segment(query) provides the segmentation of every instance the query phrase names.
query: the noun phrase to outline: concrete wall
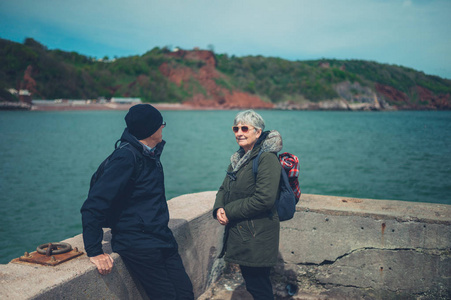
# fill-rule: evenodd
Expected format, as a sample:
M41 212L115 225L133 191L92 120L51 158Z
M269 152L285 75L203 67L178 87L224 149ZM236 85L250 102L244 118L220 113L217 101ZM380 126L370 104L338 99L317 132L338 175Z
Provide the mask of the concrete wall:
M446 205L308 195L302 195L295 218L281 224L280 262L273 275L274 286L279 296L286 296L285 287L288 282L299 287L298 295L309 295L310 299L451 299L451 205ZM115 266L112 273L101 277L85 255L55 267L9 263L0 267L0 299L145 299L140 288L136 286L118 255L114 254ZM223 227L210 217L215 192L205 192L177 197L168 202L171 215L170 225L178 241L185 267L193 282L196 297L200 296L221 273L224 261L215 259L221 247ZM79 235L66 241L83 251L82 239ZM105 235L104 247L107 252L111 251L109 243L110 238L108 230Z
M287 282L296 284L302 292L322 298L335 299L451 299L451 205L446 205L380 200L361 199L312 195L303 195L299 204L294 219L282 223L280 251L283 262L277 268L277 273L274 278L282 295Z
M6 265L0 265L0 299L94 299L147 299L142 289L136 286L119 256L113 252L114 266L112 273L105 276L101 276L85 254L79 257L54 267L38 265L10 263ZM222 268L221 262L215 259L222 243L222 229L211 216L212 201L214 201L215 191L196 194L184 195L168 201L171 217L170 226L179 244L180 253L184 262L185 267L193 283L196 298L203 293L210 282L216 279ZM69 243L80 250L84 251L82 235L78 235L64 241ZM111 253L110 240L111 236L108 229L104 235L104 251ZM17 257L24 255L18 253Z

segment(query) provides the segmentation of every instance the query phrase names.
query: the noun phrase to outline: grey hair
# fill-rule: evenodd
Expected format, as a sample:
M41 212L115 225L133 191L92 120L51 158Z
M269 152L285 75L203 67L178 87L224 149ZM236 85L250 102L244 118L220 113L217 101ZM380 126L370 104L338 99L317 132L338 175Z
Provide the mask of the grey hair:
M233 126L235 126L239 124L239 123L244 124L250 125L254 127L258 130L260 128L263 132L265 127L265 123L262 117L257 113L253 110L247 110L245 111L239 112L236 116L234 120Z

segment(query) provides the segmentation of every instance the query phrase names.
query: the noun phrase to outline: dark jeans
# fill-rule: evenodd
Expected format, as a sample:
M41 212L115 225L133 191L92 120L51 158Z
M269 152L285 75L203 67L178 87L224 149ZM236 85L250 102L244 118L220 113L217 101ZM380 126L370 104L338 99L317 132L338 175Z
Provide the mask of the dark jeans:
M270 280L270 267L249 267L240 265L241 272L246 284L246 288L248 292L252 295L255 300L274 300L274 298L271 281Z
M192 284L185 270L180 256L176 248L157 248L142 252L138 252L128 251L119 253L131 273L138 279L145 290L148 296L152 300L187 299L192 300L194 297Z

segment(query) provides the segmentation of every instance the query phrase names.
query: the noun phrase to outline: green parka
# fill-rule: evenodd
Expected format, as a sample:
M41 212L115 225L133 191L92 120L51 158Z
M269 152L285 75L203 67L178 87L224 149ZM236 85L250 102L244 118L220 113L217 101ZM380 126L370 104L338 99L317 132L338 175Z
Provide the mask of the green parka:
M231 156L231 163L228 168L227 174L216 196L213 213L215 219L217 209L224 208L229 222L225 229L223 250L221 255L225 252L225 261L251 267L268 267L273 266L277 263L280 225L276 209L274 203L279 194L279 186L281 167L278 157L274 154L282 149L282 140L280 134L276 131L262 133L252 150L247 153L241 148ZM255 180L252 168L252 159L256 157L260 150L264 151L260 156L257 176Z

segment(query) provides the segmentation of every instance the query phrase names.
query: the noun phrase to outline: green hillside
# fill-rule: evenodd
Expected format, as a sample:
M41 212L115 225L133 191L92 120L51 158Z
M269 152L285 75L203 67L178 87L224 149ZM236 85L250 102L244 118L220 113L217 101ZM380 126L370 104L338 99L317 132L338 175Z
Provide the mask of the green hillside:
M369 103L376 100L383 107L394 107L402 109L451 109L451 80L433 76L406 67L359 60L336 60L290 61L278 58L258 56L235 57L203 50L184 51L175 53L166 48L155 48L142 55L111 59L98 60L75 53L48 49L37 41L29 38L22 44L0 39L0 100L7 101L14 99L5 89L26 89L31 92L33 99L89 99L119 97L138 97L147 102L156 103L167 102L178 103L192 100L199 94L204 99L222 103L225 93L242 92L276 104L289 103L295 107L303 103L313 104L328 101L344 100L348 103Z

